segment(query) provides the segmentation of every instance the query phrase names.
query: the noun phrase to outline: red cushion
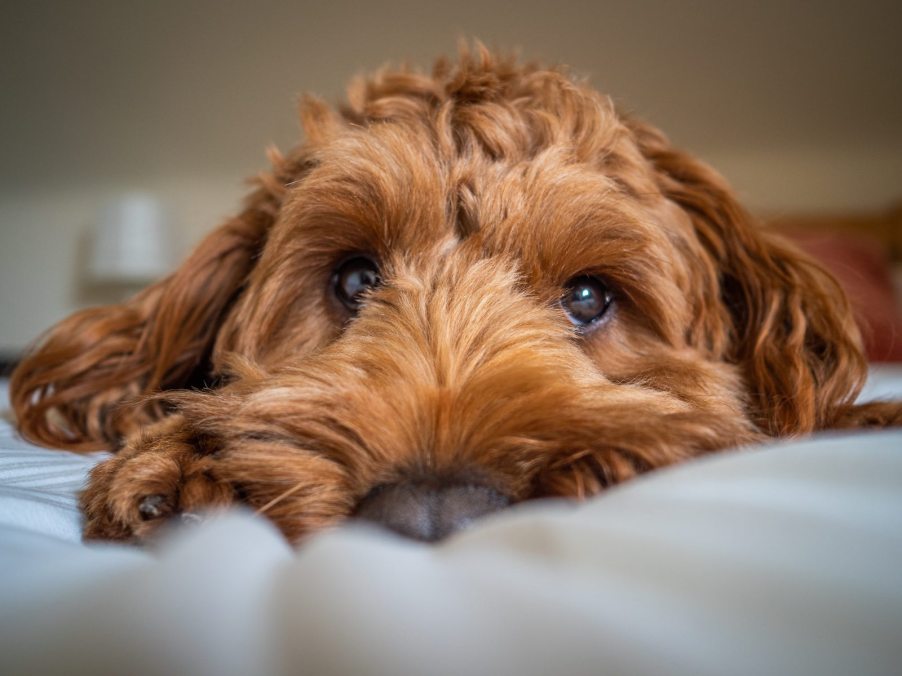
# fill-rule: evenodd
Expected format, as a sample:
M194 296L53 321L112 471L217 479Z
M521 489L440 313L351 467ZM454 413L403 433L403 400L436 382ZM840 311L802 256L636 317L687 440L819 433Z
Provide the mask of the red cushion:
M798 245L822 263L838 280L848 295L854 310L856 319L861 329L869 360L877 362L902 361L902 310L894 288L891 265L887 254L878 241L867 236L844 233L800 232L786 233Z

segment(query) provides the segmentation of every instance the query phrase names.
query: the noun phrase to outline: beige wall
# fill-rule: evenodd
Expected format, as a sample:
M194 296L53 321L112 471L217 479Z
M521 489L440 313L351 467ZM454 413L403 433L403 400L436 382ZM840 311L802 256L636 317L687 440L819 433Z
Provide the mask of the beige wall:
M5 8L0 37L0 142L0 353L18 350L40 330L87 300L79 288L78 249L102 202L126 190L154 191L170 205L183 249L237 206L242 179L262 167L265 144L290 145L296 138L295 93L309 89L336 100L350 75L392 60L428 64L436 54L453 52L457 36L476 35L492 46L520 47L526 56L571 64L624 106L666 129L675 141L709 160L728 176L751 207L767 211L877 209L902 196L902 15L895 2L850 3L816 2L494 2L490 1L353 3L255 2L188 2L28 2Z

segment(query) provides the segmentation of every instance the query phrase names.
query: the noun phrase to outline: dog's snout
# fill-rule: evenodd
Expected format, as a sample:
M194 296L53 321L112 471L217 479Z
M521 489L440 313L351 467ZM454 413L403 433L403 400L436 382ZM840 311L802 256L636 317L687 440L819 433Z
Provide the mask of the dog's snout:
M429 542L436 541L466 527L476 519L504 508L510 503L509 498L492 488L479 484L459 483L404 482L380 486L369 493L359 504L355 512L356 517L377 523L409 538Z

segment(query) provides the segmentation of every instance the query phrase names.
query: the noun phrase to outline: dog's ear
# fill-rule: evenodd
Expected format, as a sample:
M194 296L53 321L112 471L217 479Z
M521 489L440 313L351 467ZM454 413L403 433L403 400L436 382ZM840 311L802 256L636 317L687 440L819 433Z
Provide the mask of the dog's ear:
M160 390L184 387L204 373L223 316L238 296L280 208L286 185L304 171L305 163L299 155L288 160L272 150L273 171L261 175L242 212L208 235L175 273L121 304L82 310L51 328L23 359L11 377L11 399L21 433L31 441L58 448L85 450L114 447L127 432L162 415L161 404L137 399ZM119 405L133 399L132 406Z
M857 329L845 294L836 281L814 261L787 242L759 227L738 202L725 180L709 167L672 147L659 131L639 123L629 122L643 155L654 165L660 189L690 217L699 240L716 267L719 280L719 301L726 310L729 334L724 357L739 366L748 384L750 413L758 426L769 435L782 435L802 433L834 425L853 402L865 380L867 367Z

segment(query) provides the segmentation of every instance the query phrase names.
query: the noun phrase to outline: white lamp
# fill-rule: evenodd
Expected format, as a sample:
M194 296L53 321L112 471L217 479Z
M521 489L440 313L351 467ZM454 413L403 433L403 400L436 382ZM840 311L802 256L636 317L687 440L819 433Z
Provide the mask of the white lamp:
M152 195L141 193L127 193L103 206L94 230L87 271L92 284L123 286L142 286L158 279L168 273L173 258L168 216L162 202Z

